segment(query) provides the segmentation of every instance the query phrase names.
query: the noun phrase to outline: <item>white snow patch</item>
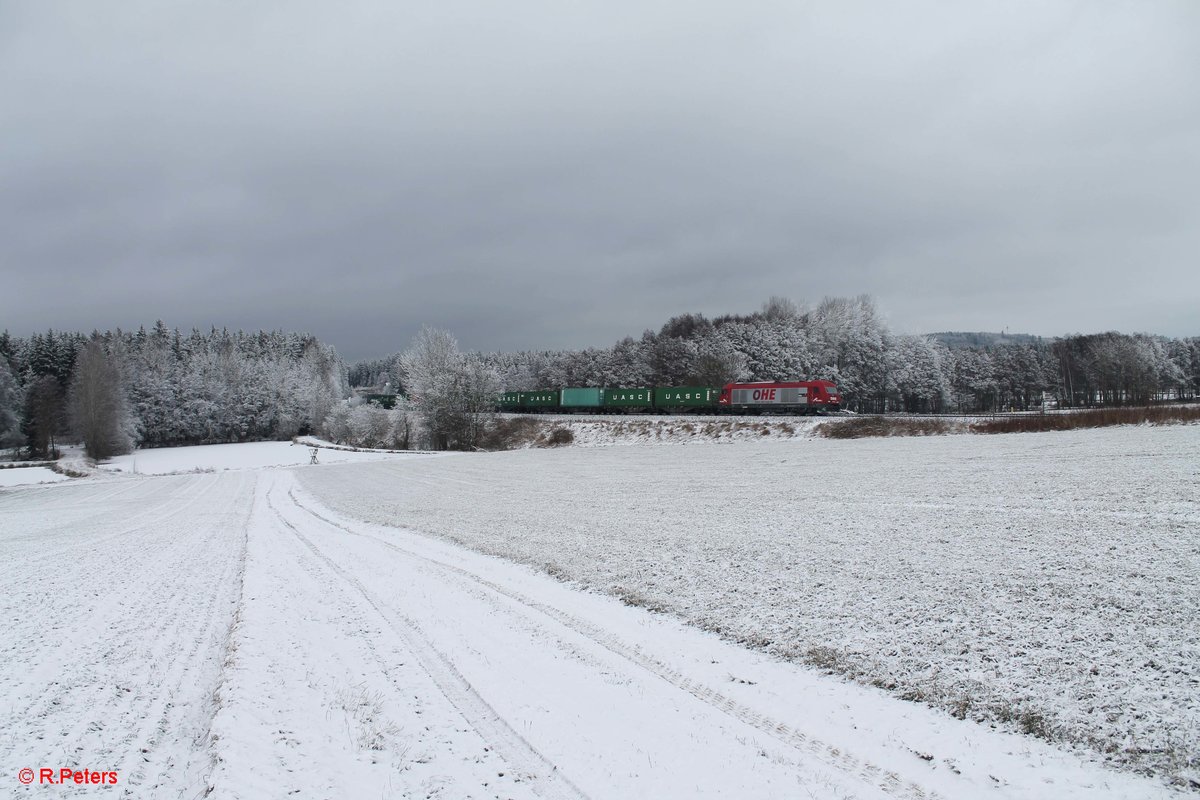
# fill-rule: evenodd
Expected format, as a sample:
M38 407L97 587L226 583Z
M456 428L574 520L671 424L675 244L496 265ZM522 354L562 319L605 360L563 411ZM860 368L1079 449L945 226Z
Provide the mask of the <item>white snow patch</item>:
M61 475L46 467L24 467L18 468L0 469L0 487L7 487L32 484L61 482L68 479L67 476Z
M257 442L253 443L208 445L171 448L142 449L130 454L116 457L100 466L102 470L152 475L200 471L215 471L310 465L311 451L309 446L287 442ZM416 454L347 451L327 449L320 449L317 455L318 465L412 458L421 457Z

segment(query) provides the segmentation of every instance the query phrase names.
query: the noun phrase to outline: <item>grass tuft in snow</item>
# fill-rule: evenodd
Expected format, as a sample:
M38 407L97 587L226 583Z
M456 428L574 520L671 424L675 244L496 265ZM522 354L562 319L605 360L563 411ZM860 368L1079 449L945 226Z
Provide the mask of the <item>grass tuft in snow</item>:
M340 689L336 696L337 703L347 716L347 722L353 729L352 740L356 747L364 750L379 751L390 749L390 742L401 734L401 729L387 719L383 706L383 694L378 691L371 691L361 684Z
M1113 408L1088 410L1071 413L1019 416L982 421L971 425L971 431L979 433L999 433L1052 431L1127 425L1147 424L1162 425L1200 422L1200 406L1169 406L1163 407Z
M920 436L962 433L980 433L984 434L1059 431L1126 425L1150 424L1155 425L1200 423L1200 406L1162 406L1164 407L1108 408L1046 414L1022 414L968 422L953 419L864 416L822 423L814 431L822 437L836 439L851 439L869 437Z

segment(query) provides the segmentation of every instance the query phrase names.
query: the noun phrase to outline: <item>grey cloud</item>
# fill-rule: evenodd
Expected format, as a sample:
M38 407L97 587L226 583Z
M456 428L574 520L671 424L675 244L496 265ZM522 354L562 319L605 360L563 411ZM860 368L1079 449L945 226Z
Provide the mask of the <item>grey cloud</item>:
M1191 3L800 4L650 3L624 8L594 1L569 4L213 3L174 7L132 1L103 9L88 3L7 3L0 12L0 210L0 325L14 330L130 326L162 317L172 325L307 328L355 358L401 349L422 322L449 327L467 347L502 349L603 345L684 311L748 311L772 293L815 302L825 295L872 293L901 331L1000 328L1050 334L1115 328L1185 335L1200 334L1200 282L1192 262L1200 244L1200 129L1200 14Z

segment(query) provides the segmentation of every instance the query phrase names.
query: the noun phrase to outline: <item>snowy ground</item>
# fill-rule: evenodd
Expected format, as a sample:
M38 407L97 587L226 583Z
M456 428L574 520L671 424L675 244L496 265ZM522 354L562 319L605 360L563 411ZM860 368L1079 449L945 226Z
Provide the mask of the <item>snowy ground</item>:
M102 466L103 470L148 474L166 474L186 472L249 469L309 464L311 455L310 447L287 442L258 442L242 444L225 444L172 448L143 449L128 455L116 457ZM321 449L318 454L318 464L325 464L388 460L413 456L329 449Z
M814 439L756 444L532 451L303 473L304 484L339 512L383 524L402 525L529 564L641 605L665 611L786 658L822 667L965 716L1088 746L1118 762L1184 781L1200 781L1200 595L1194 577L1200 573L1200 426L1143 427L1043 434L842 441Z
M85 769L118 772L120 797L194 797L207 781L208 756L202 747L239 592L254 478L252 473L117 480L77 480L54 486L7 490L0 494L0 555L6 567L0 575L0 755L4 765L0 793L17 797L19 769ZM97 786L63 787L56 795L96 793ZM29 796L44 796L46 789L34 783Z
M1148 798L1174 795L1161 781L1118 773L1030 737L1001 732L726 641L675 620L446 541L455 536L612 589L599 575L620 571L627 600L667 607L711 626L721 597L740 596L727 623L767 632L778 617L865 643L885 639L891 589L870 556L905 530L869 478L896 454L857 442L810 441L756 445L542 451L258 469L230 450L232 471L159 476L122 473L0 492L0 619L0 787L11 796L60 796L266 798L459 797ZM1112 466L1117 452L1144 464L1159 486L1150 509L1128 503L1139 488L1113 480L1113 498L1096 491L1076 502L1093 525L1120 524L1142 532L1119 537L1126 571L1159 569L1137 554L1152 531L1164 539L1158 558L1195 557L1195 500L1176 485L1196 478L1195 437L1103 439L1098 445L1066 434L1050 446L1035 436L1007 450L917 452L918 473L966 460L980 476L1018 475L1031 466L1064 473L1054 454L1109 458L1106 469L1126 479L1141 468ZM836 493L814 494L811 478L838 474L864 497L841 512L844 531L808 531L797 511L830 515ZM24 768L114 770L117 786L21 786L16 775ZM949 493L918 495L891 484L889 500L927 523L958 491L948 468L940 476ZM941 557L989 581L990 550L961 527ZM815 577L788 582L788 566L826 572L826 591L852 606L838 626L826 619L832 607L795 590ZM1170 644L1188 657L1162 663L1195 667L1193 610L1163 608L1163 632L1174 614L1188 617ZM989 508L1006 505L1003 497L986 494L958 513L998 535ZM940 615L946 599L911 579L909 606ZM1066 599L1054 622L1090 636L1088 613ZM873 616L853 616L853 576L874 588ZM1118 672L1136 699L1155 687L1153 670ZM1163 533L1175 521L1193 549L1172 551ZM1195 589L1179 585L1153 602L1195 602ZM1124 605L1137 609L1143 581L1123 579ZM941 664L946 650L923 638L927 665ZM1186 736L1197 715L1185 706L1173 712ZM995 672L1026 671L1025 661L1011 653ZM995 625L1024 634L1011 607ZM975 591L953 604L965 618L974 612ZM921 558L897 542L888 546L894 559ZM852 547L833 546L846 529L858 534ZM171 471L205 466L179 455ZM1139 642L1121 643L1121 654L1138 657ZM1195 561L1175 564L1181 575L1195 573ZM854 522L872 504L872 526ZM395 527L410 522L437 537ZM686 488L673 469L692 473ZM971 640L991 647L986 630Z
M51 483L67 480L66 476L59 474L46 467L23 467L15 468L0 469L0 487L6 487L30 484Z
M537 422L547 432L560 428L572 431L574 446L593 447L635 445L639 446L745 442L782 439L787 440L811 437L816 426L823 422L835 421L843 417L792 416L736 417L705 415L591 415L546 414L542 415L502 415L510 418L515 416Z

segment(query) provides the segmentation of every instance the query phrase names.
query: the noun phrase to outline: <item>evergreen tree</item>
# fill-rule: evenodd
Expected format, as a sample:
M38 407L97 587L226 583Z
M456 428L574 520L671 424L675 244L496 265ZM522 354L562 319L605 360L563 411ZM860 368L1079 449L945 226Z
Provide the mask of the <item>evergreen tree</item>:
M21 413L24 402L23 392L11 370L7 359L0 357L0 449L18 447L23 440L21 432Z
M26 386L24 418L24 432L29 455L35 458L58 458L56 445L66 430L66 418L63 388L52 375L43 375L32 379Z

